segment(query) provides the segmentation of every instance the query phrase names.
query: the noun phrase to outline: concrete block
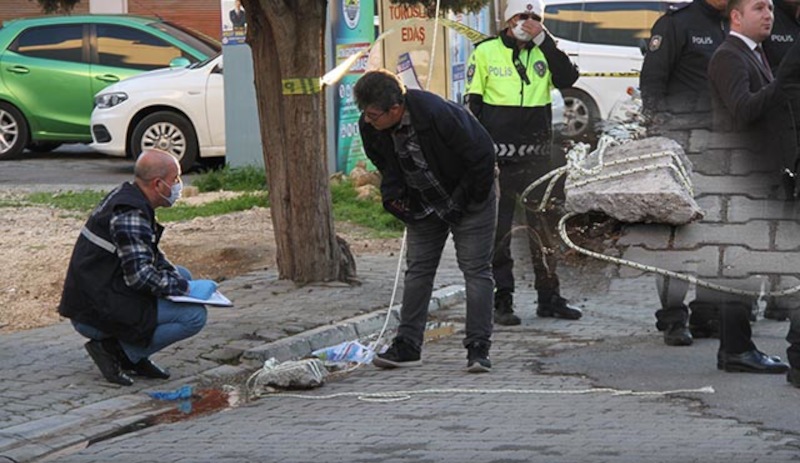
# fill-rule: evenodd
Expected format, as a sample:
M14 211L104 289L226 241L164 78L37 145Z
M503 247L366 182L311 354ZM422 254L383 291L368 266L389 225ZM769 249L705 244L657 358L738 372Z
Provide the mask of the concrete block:
M602 167L597 153L587 156L586 167L590 169L593 162L603 168L589 173L571 172L565 183L565 207L570 211L581 213L600 211L622 222L682 224L700 219L702 215L700 208L674 169L681 165L688 181L692 181L692 166L681 146L673 140L662 137L651 137L611 147L604 152ZM675 157L665 156L654 158L643 158L649 155L666 152L674 153Z
M768 221L759 220L741 224L724 224L694 223L677 228L672 248L679 249L694 248L698 246L736 244L759 250L769 250L769 242L770 230Z

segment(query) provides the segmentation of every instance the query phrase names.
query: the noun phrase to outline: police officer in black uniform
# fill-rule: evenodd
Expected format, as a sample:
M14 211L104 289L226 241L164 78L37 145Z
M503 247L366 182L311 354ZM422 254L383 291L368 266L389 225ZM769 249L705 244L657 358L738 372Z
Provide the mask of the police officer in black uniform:
M800 0L773 0L774 8L774 19L773 28L769 38L762 43L763 48L773 72L773 74L777 74L777 69L784 57L788 51L798 38L800 31Z
M687 110L697 109L710 111L709 85L707 75L707 68L711 56L727 35L727 24L723 14L728 0L695 0L690 3L673 6L654 24L645 56L640 79L640 86L645 110L651 113L666 112L683 112Z
M777 135L773 137L773 141L780 144L774 148L782 154L784 192L786 200L796 200L800 192L800 182L798 182L798 154L800 154L800 142L797 126L800 121L800 99L790 98L786 113L774 111L767 115L770 119L769 125L773 127ZM774 21L771 35L761 44L773 73L777 76L778 68L789 50L800 37L800 0L773 0L774 8ZM769 299L764 314L765 318L777 320L785 320L789 318L789 312L787 308L780 305L773 299Z
M727 35L728 27L724 12L728 0L695 0L690 3L672 7L654 24L648 44L640 77L640 86L645 114L652 122L648 130L651 135L665 131L674 126L685 128L690 124L698 128L708 128L711 120L710 88L707 73L708 64L712 55ZM693 344L693 337L712 337L718 330L718 316L716 307L712 304L693 301L690 305L693 314L689 318L689 308L683 303L689 286L682 281L658 277L657 284L662 308L656 312L657 328L664 333L664 343L671 346L684 346Z

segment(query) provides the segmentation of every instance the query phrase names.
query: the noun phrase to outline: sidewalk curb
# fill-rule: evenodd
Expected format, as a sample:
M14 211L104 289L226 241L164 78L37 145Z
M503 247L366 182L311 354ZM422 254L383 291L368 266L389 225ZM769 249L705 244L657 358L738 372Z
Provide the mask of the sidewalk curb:
M43 418L0 430L0 463L30 463L56 457L73 449L83 448L94 442L126 433L127 429L147 427L150 419L176 408L174 402L157 402L141 392L112 398L74 409L66 413ZM243 365L221 365L195 375L174 380L160 386L158 390L171 390L186 384L221 384L236 378L247 377L266 360L273 357L281 362L306 356L314 350L354 339L362 339L379 332L385 320L387 309L381 309L370 313L350 318L334 324L320 327L266 344L246 351L242 354ZM451 307L465 300L465 289L463 285L451 285L432 292L429 312ZM387 330L398 326L397 316L391 318ZM394 305L391 310L399 312L399 305Z

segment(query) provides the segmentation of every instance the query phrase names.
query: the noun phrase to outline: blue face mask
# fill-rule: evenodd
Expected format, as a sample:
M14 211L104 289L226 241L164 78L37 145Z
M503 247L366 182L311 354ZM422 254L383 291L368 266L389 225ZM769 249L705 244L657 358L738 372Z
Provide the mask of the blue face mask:
M168 202L170 206L174 205L177 200L181 198L183 186L181 179L179 181L170 187L170 193L169 197L165 197L164 195L159 195Z

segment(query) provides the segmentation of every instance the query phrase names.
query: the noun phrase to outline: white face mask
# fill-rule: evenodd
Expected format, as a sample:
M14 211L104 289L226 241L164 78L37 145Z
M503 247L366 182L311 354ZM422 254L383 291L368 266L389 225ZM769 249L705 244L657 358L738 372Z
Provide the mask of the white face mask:
M170 206L174 205L177 200L181 198L183 185L181 180L170 187L170 193L169 198L159 194L160 196L168 202Z
M525 42L529 41L534 37L523 30L522 27L524 21L519 21L516 26L512 29L512 33L517 40Z

